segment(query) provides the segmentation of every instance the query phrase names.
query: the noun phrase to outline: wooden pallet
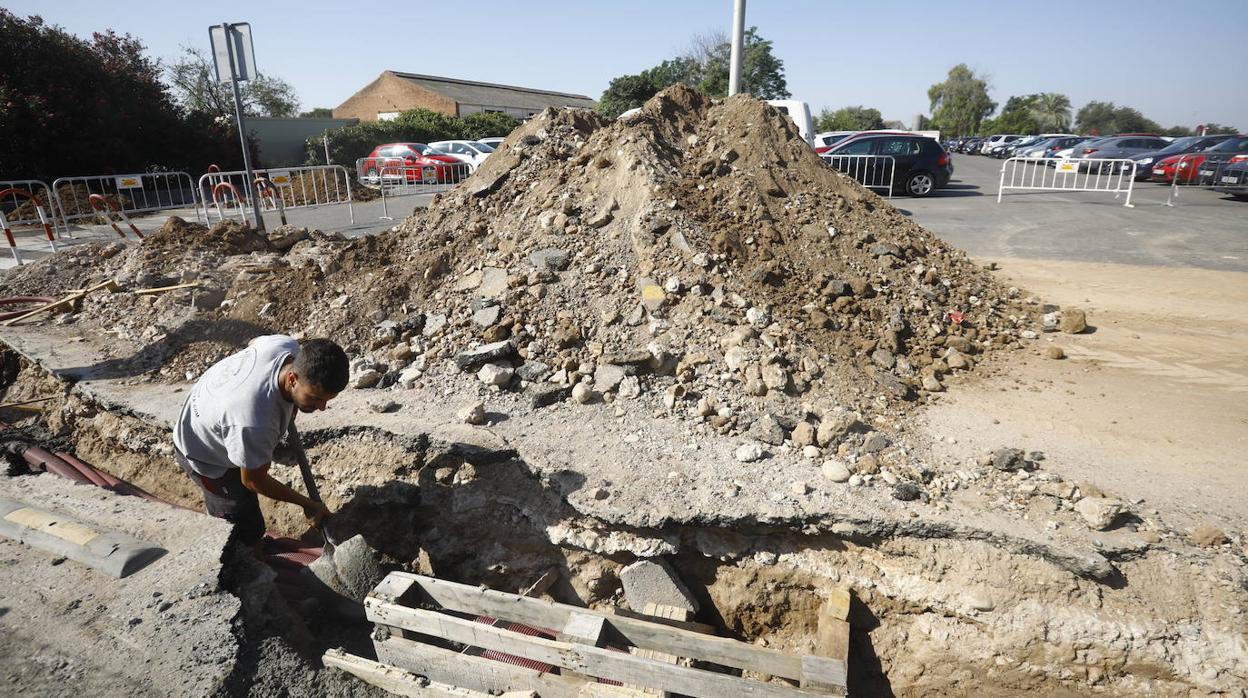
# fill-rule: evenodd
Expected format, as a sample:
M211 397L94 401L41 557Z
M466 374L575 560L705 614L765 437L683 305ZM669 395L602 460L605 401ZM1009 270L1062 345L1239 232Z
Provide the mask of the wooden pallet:
M429 684L482 693L534 692L542 698L580 698L587 696L653 695L662 692L698 697L755 696L770 698L818 697L845 694L846 660L840 629L849 627L835 609L821 614L820 645L839 653L835 656L795 655L697 631L706 628L679 618L651 618L599 611L394 571L365 599L366 616L379 627L373 638L379 662L400 674L407 671ZM446 646L465 645L529 660L526 664L555 667L549 671L448 650ZM758 681L685 664L722 666L787 679L799 685ZM531 635L476 621L477 617L497 618L532 628L552 630L556 640ZM450 695L444 692L407 695Z

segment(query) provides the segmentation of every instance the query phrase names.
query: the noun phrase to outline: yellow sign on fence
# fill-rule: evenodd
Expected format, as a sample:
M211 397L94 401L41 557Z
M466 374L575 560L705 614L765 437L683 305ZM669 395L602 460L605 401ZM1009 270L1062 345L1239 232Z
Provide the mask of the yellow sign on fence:
M1056 171L1062 173L1078 173L1078 164L1072 161L1067 160L1056 163Z
M121 176L115 177L115 182L118 189L142 188L142 175L135 175L133 176Z
M269 179L275 186L282 187L288 187L292 185L292 179L289 171L271 171L269 174Z

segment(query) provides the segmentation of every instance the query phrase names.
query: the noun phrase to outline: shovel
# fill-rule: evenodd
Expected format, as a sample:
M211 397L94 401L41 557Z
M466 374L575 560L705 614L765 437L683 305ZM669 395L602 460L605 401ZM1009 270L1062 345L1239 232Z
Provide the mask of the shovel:
M302 446L298 431L292 418L288 428L288 442L294 452L309 498L318 503L323 503L316 486L307 456ZM324 542L324 551L332 555L337 543L330 536L324 520L316 528L322 535Z

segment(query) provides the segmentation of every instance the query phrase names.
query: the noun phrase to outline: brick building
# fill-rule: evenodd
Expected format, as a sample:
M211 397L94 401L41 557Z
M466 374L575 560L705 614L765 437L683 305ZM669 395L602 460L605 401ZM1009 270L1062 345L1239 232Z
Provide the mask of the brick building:
M332 111L335 118L354 118L364 121L390 120L403 111L422 108L453 116L460 116L480 112L502 112L517 118L527 118L548 107L595 107L595 101L586 96L519 87L392 71L387 70Z

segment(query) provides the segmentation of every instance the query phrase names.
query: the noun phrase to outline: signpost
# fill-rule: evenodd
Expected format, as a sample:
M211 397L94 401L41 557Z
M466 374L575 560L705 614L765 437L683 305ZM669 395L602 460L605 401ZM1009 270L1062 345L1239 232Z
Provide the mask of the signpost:
M232 86L237 124L242 148L246 181L244 182L246 195L251 202L257 228L263 231L265 227L261 213L245 128L239 82L256 78L254 51L249 23L226 23L210 27L210 38L214 60L217 82L229 82Z

